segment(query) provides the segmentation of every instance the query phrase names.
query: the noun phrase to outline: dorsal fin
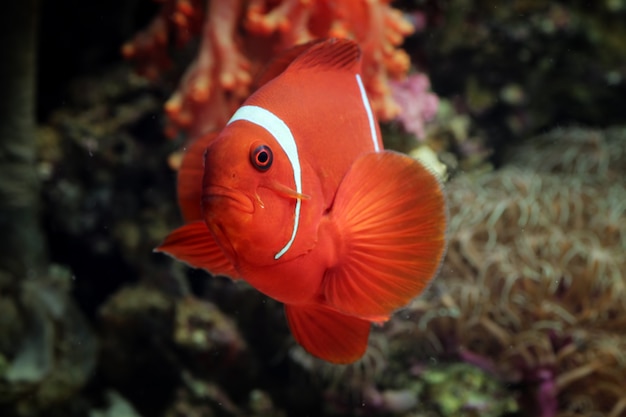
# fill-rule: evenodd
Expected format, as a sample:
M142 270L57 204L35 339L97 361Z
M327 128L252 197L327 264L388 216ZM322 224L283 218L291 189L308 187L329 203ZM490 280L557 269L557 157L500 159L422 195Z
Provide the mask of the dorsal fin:
M260 73L255 84L257 89L284 72L288 68L295 70L316 67L327 69L345 69L357 72L360 70L360 62L361 52L358 46L355 42L345 39L330 38L312 41L289 48L270 62L266 68Z
M346 39L331 38L314 44L295 59L291 65L289 65L289 70L294 70L309 69L313 68L325 70L344 70L356 72L360 72L360 65L361 51L358 45L353 41Z
M317 40L294 46L284 51L279 55L270 61L264 69L259 74L255 83L254 83L257 89L279 75L299 56L314 45L324 41L322 40Z

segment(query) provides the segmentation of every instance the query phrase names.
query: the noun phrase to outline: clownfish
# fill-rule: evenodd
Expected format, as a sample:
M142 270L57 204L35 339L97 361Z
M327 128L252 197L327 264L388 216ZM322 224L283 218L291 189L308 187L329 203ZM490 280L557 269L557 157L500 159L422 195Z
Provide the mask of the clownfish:
M383 149L380 131L360 76L360 48L350 40L328 39L297 46L275 61L261 78L262 84L233 115L221 132L205 135L194 142L186 152L178 176L178 198L185 224L172 232L156 250L211 273L244 280L269 297L284 303L287 321L295 339L310 354L333 363L349 363L358 360L366 350L371 323L381 323L423 291L437 272L446 246L446 203L441 183L430 170L406 155Z

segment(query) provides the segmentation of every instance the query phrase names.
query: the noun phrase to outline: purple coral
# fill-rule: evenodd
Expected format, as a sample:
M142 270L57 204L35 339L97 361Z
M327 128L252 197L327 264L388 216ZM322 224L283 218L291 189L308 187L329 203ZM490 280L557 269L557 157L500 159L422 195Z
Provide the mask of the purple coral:
M418 140L423 140L425 135L424 129L425 123L431 120L437 113L439 102L439 98L433 93L429 92L430 86L429 78L424 73L415 73L400 81L391 81L390 84L392 95L400 107L401 111L397 119L406 131L415 135Z

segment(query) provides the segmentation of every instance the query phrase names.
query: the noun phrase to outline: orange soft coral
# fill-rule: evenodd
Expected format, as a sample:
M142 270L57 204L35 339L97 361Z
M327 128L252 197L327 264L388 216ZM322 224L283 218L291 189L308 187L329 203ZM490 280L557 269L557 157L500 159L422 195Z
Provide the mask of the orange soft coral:
M170 43L179 46L187 44L191 38L199 35L202 29L204 11L203 0L162 0L163 4L158 15L152 21L146 29L136 35L132 40L125 43L122 48L122 54L127 59L131 59L135 62L138 72L150 79L156 79L162 71L169 69L172 63L167 48Z
M162 0L162 10L150 26L123 47L124 55L135 60L141 72L153 77L169 65L167 45L186 43L190 37L201 34L201 41L197 57L187 70L177 90L166 104L166 110L172 124L168 131L172 134L181 129L192 137L222 127L233 112L251 92L253 74L277 53L291 46L314 39L329 37L351 38L357 41L363 49L363 77L374 111L381 120L390 120L399 113L399 108L390 95L388 80L403 78L410 64L407 54L398 47L405 37L413 31L412 25L396 10L389 5L390 0L210 0L206 8L201 0Z

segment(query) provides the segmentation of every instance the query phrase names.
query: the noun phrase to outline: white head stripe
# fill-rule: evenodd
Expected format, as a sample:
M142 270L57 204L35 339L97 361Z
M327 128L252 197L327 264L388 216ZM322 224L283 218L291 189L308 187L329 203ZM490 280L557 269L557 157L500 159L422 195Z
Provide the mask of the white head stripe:
M296 189L297 193L302 193L302 187L301 170L296 142L291 131L285 122L268 110L257 106L247 105L239 108L227 123L227 125L239 120L244 120L255 124L263 128L273 136L286 154L292 167ZM293 243L297 233L299 222L301 204L301 200L297 198L295 209L293 231L290 239L284 247L279 252L275 254L274 258L278 259L287 252Z
M367 115L370 129L371 137L374 145L374 149L377 153L380 150L379 145L376 127L376 122L373 115L365 89L359 74L356 74L356 78L359 88L361 94L361 98Z

